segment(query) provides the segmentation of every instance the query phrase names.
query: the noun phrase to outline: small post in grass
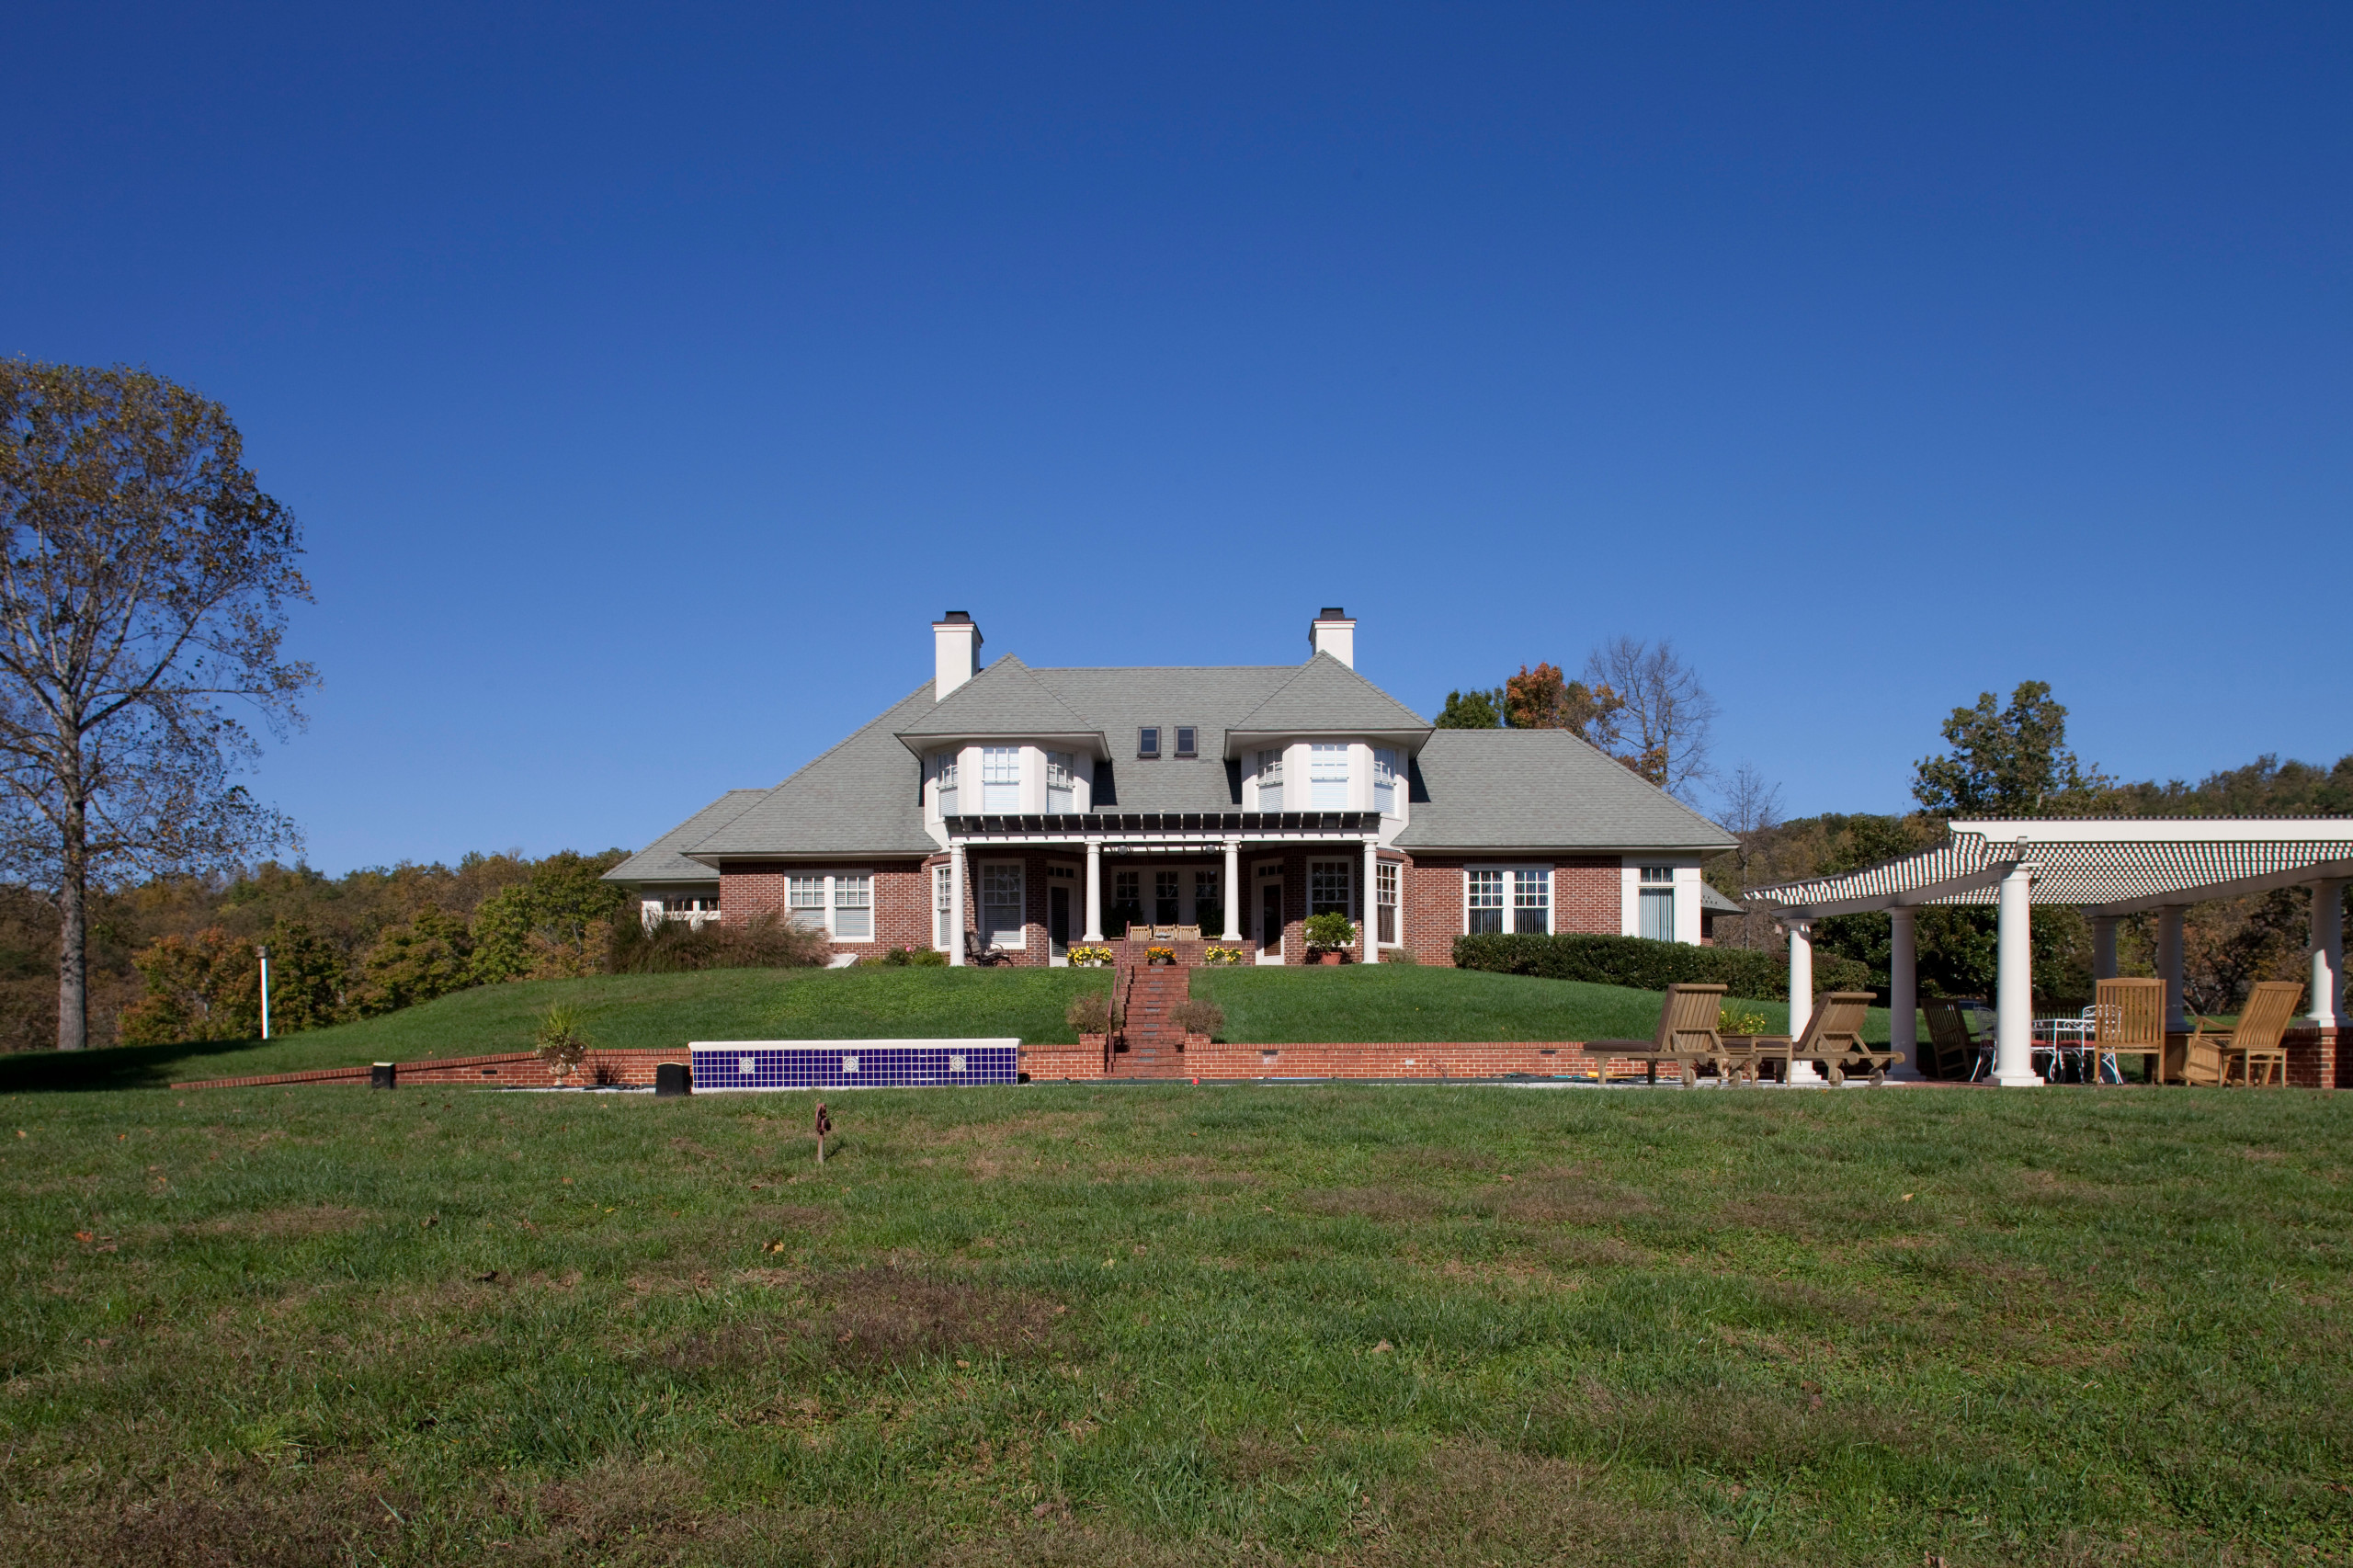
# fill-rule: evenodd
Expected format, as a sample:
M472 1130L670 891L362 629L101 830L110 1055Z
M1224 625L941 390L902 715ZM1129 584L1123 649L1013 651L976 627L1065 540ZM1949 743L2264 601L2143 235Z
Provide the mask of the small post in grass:
M259 964L260 1028L262 1040L266 1041L270 1039L268 952L266 945L256 947Z
M817 1163L821 1167L824 1161L824 1138L833 1130L827 1108L822 1101L815 1106L814 1123L817 1152Z

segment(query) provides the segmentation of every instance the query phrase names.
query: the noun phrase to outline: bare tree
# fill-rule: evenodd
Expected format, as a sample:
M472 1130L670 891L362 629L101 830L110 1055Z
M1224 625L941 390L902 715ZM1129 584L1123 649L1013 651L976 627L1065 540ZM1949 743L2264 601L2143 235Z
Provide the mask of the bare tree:
M0 847L6 869L49 894L60 915L58 1047L75 1051L87 1043L86 892L119 873L208 869L295 840L292 825L231 780L259 749L239 710L279 733L301 719L294 701L316 678L309 665L280 659L285 601L311 597L294 563L301 550L299 526L243 466L241 436L222 406L146 371L53 366L15 359L0 369Z
M1732 856L1732 871L1744 909L1739 938L1733 946L1758 947L1757 917L1746 909L1746 892L1752 884L1755 863L1762 840L1783 823L1783 806L1779 785L1768 781L1753 764L1744 761L1734 769L1722 793L1722 809L1716 820L1738 841ZM1719 942L1726 935L1719 925Z
M1622 704L1614 720L1632 749L1627 760L1635 770L1672 793L1686 799L1711 776L1708 756L1716 705L1693 669L1680 660L1666 639L1652 643L1621 634L1591 652L1586 665L1587 679L1597 687L1607 687Z

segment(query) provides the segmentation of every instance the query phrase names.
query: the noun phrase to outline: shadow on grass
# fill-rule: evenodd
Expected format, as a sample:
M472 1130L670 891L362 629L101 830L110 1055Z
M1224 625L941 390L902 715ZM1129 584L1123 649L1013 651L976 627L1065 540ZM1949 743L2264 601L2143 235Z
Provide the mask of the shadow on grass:
M193 1076L204 1076L203 1064L213 1056L252 1051L262 1041L248 1040L191 1041L155 1046L108 1048L74 1052L49 1051L0 1055L0 1093L108 1090L131 1087L160 1087Z

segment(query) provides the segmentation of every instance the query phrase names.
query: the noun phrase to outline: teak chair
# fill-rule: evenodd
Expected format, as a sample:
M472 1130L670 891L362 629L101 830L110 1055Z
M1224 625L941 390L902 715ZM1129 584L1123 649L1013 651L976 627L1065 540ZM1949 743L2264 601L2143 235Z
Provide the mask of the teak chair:
M1904 1058L1892 1048L1875 1050L1862 1040L1860 1033L1869 1006L1877 998L1870 992L1832 992L1818 996L1802 1035L1792 1043L1784 1039L1790 1059L1813 1062L1833 1085L1842 1085L1849 1073L1865 1072L1873 1086L1883 1084L1887 1068Z
M2234 1028L2210 1034L2206 1031L2210 1020L2200 1017L2186 1051L2183 1077L2186 1084L2228 1085L2234 1067L2243 1085L2252 1086L2258 1063L2263 1069L2266 1085L2286 1083L2286 1051L2282 1039L2302 997L2304 985L2297 982L2269 981L2254 985Z
M1690 1086L1702 1064L1722 1072L1728 1055L1717 1028L1728 985L1674 983L1666 987L1657 1034L1651 1041L1630 1040L1588 1041L1586 1052L1602 1057L1624 1057L1646 1063L1646 1081L1654 1085L1660 1062L1677 1062L1683 1086Z
M2091 1079L2097 1085L2101 1057L2140 1056L2147 1062L2149 1082L2162 1083L2166 1047L2165 983L2162 979L2118 979L2097 980L2094 1010L2094 1036L2088 1046L2093 1053Z
M1919 1005L1928 1025L1930 1042L1927 1063L1933 1066L1933 1076L1940 1080L1962 1081L1974 1080L1984 1048L1970 1033L1968 1023L1959 999L1923 1000Z

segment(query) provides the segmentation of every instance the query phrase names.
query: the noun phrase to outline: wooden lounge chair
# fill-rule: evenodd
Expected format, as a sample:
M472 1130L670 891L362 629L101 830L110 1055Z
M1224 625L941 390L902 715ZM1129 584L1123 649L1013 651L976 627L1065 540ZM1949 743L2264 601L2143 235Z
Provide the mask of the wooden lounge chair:
M1928 1061L1933 1066L1933 1077L1948 1081L1973 1081L1982 1053L1982 1045L1971 1036L1966 1017L1959 1000L1939 998L1922 1001L1920 1006L1927 1023L1930 1036Z
M1870 992L1833 992L1817 996L1802 1037L1769 1036L1733 1037L1725 1041L1733 1059L1728 1069L1733 1079L1755 1085L1759 1062L1778 1057L1783 1064L1783 1081L1790 1060L1813 1062L1833 1085L1842 1085L1850 1073L1867 1073L1874 1087L1883 1083L1887 1067L1904 1059L1901 1053L1891 1049L1874 1049L1862 1040L1860 1033L1869 1006L1877 998Z
M2097 981L2093 1036L2087 1047L2092 1053L2091 1080L2097 1085L2101 1060L2108 1056L2140 1056L2147 1062L2148 1080L2153 1084L2163 1083L2166 1048L2165 1010L2165 983L2160 979L2116 979Z
M1659 1063L1670 1061L1677 1065L1683 1086L1690 1087L1702 1065L1722 1073L1727 1055L1717 1028L1727 985L1671 983L1665 995L1657 1034L1652 1040L1608 1040L1586 1042L1586 1053L1602 1058L1620 1057L1645 1062L1647 1083L1655 1084Z
M2302 983L2273 981L2254 985L2234 1028L2208 1033L2209 1019L2200 1017L2186 1051L2182 1079L2187 1084L2228 1085L2235 1070L2240 1084L2252 1086L2259 1066L2267 1085L2286 1083L2286 1052L2282 1039L2303 995Z
M1201 941L1201 926L1198 924L1176 926L1168 928L1175 941Z
M977 932L968 928L964 934L966 960L968 964L982 966L1010 964L1014 957L1007 949L995 945L983 945Z

